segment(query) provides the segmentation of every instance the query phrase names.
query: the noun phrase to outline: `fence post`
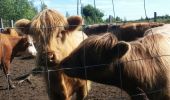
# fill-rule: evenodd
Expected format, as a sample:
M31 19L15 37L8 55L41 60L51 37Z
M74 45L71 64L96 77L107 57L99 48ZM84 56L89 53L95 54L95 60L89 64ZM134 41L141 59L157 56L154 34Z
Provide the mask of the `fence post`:
M109 15L109 23L112 23L113 20L113 16L111 15Z
M4 29L2 28L4 28L3 24L3 20L4 19L0 18L0 28Z
M14 21L12 20L10 20L10 27L12 27L13 29L14 25Z
M154 22L158 21L157 20L157 12L154 12Z
M79 0L77 0L77 15L79 15Z

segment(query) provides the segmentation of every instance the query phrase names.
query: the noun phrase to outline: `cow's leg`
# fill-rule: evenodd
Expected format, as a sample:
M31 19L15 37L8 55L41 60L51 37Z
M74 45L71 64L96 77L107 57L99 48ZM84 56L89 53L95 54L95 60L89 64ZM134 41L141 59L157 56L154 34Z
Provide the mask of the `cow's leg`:
M68 91L67 84L65 82L65 76L63 76L62 72L58 71L51 71L53 72L46 73L45 76L46 81L48 85L49 93L50 100L71 100L71 97L69 95L70 92ZM53 68L52 70L54 70Z
M91 84L90 81L84 80L78 80L82 82L80 82L82 86L81 85L76 93L77 100L83 100L87 97L88 93L91 88Z
M11 61L7 62L6 66L7 70L6 76L8 81L9 87L9 89L11 89L15 88L14 84L12 83L10 71L11 71L10 62Z
M4 73L6 76L8 84L8 88L11 89L15 88L15 87L12 82L10 72L10 62L5 62L5 64L2 64L2 68Z
M33 76L33 74L32 73L28 73L28 74L23 75L16 78L15 80L17 80L19 85L20 84L21 84L26 81L27 82L31 84L32 84L31 79Z
M149 98L148 98L146 93L140 88L138 86L137 91L138 89L139 93L141 93L140 99L141 98L143 100L149 100Z
M132 100L149 100L148 96L147 95L141 88L137 87L135 93L136 91L137 95L132 97Z
M4 70L2 68L2 64L0 64L0 70Z
M86 98L88 90L87 91L86 87L82 86L83 87L80 87L78 91L76 93L76 100L84 100Z
M14 89L15 87L16 86L12 83L11 76L10 74L7 74L7 78L9 86L8 88L10 89Z
M32 84L31 79L33 77L38 74L42 74L43 72L43 68L39 67L35 68L32 70L27 74L17 77L15 80L19 81L18 84L21 84L26 81L27 82L31 84Z

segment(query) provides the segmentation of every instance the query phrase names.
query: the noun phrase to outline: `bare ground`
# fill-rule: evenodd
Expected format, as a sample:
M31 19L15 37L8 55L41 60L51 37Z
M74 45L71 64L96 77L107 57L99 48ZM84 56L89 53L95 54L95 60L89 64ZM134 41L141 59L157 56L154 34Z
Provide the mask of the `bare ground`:
M48 93L46 88L47 88L44 80L43 75L37 75L32 78L32 84L28 83L29 82L24 82L21 84L16 84L18 83L14 81L14 83L16 87L15 89L9 90L7 88L7 81L2 71L0 69L0 100L49 100L48 97ZM93 81L92 86L92 88L90 92L88 94L87 100L130 100L127 94L119 89L115 87L101 84L95 83ZM12 63L12 79L14 79L19 76L23 75L31 71L35 66L35 60L33 59L21 60L21 58L17 57L19 58L15 58Z

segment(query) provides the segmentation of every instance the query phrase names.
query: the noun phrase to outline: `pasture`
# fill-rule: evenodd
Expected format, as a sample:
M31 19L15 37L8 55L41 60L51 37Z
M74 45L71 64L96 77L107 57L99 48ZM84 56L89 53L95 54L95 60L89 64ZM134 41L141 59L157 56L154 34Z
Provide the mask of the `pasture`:
M0 100L49 100L48 97L48 91L46 90L46 86L45 81L43 77L43 74L39 74L35 76L31 79L32 84L30 84L27 82L25 82L21 84L17 84L15 80L14 83L16 87L17 88L10 90L6 89L7 85L6 86L7 81L2 71L0 69ZM95 83L93 81L91 91L89 92L86 100L124 100L129 100L128 95L124 92L117 88L112 86ZM13 68L12 69L12 79L14 79L17 77L27 73L32 70L35 66L35 59L31 59L21 60L22 57L15 57L12 63Z

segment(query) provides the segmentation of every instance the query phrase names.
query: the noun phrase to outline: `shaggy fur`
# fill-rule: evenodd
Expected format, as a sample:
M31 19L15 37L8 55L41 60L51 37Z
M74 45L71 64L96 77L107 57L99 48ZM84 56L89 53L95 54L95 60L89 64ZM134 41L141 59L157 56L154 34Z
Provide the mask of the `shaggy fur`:
M164 24L163 26L155 27L147 30L144 34L145 35L152 35L154 33L155 34L156 33L160 33L166 35L170 35L170 24Z
M150 23L145 22L142 22L138 23L128 23L121 25L110 25L106 24L102 25L92 25L88 27L85 28L84 31L87 35L96 34L104 33L106 32L110 32L117 36L118 40L128 41L132 41L136 39L144 36L145 31L151 28L158 27L158 26L162 26L164 24L160 23L154 23L156 22Z
M75 93L77 94L77 100L81 100L85 98L90 88L90 84L89 81L77 79L78 78L73 78L69 77L62 72L64 71L59 70L61 67L57 65L60 61L66 57L87 37L82 31L78 31L79 24L80 25L82 25L82 18L78 16L73 16L68 18L68 19L58 12L58 11L50 9L45 9L32 19L33 20L29 22L29 31L33 36L37 43L37 49L38 53L37 58L37 65L42 66L46 69L56 70L58 71L53 71L49 73L49 81L47 75L46 76L47 83L51 83L47 85L50 86L49 93L50 91L50 99L53 100L59 99L60 100L70 100L72 95ZM20 23L16 25L22 27L22 22L20 25ZM23 32L25 31L20 30Z
M29 34L31 33L28 33L29 31L30 20L26 19L21 19L17 21L16 20L14 27L15 25L16 31L20 34L24 34L22 33Z
M116 86L124 90L131 96L132 100L137 100L141 99L137 92L142 93L144 92L150 100L170 100L170 88L169 90L170 80L169 76L170 74L170 47L169 49L170 40L165 35L159 34L148 35L138 40L131 42L118 42L117 38L108 33L108 34L98 36L94 36L90 37L81 43L82 44L59 64L65 68L72 68L69 70L65 70L66 74L72 77L76 77L93 81L105 84L108 84ZM86 72L85 74L84 68L86 68ZM141 100L146 100L144 98Z

